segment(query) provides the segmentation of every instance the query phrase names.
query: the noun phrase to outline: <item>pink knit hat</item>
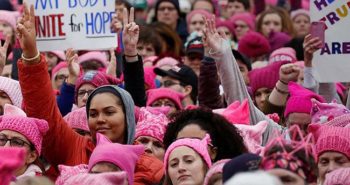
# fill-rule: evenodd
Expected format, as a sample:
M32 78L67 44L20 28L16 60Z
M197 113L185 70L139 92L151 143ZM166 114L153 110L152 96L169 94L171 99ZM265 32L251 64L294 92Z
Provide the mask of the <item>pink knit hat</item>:
M23 100L22 94L19 82L15 80L9 79L11 78L1 77L0 75L0 90L5 92L9 97L11 100L12 104L20 108L22 104L22 100Z
M291 12L291 20L294 20L297 16L302 15L304 15L310 18L310 12L304 9L297 9L299 10L295 10Z
M266 129L267 129L268 123L267 121L262 121L254 125L249 125L235 124L234 126L238 129L240 130L241 135L244 140L244 143L250 153L259 154L262 150L263 149L262 144L262 136Z
M325 152L329 151L332 152L338 152L343 154L349 158L350 158L350 128L337 127L329 126L325 125L323 126L319 124L311 124L308 129L310 133L312 133L316 139L316 149L317 157L318 157Z
M5 104L4 109L4 115L0 117L0 131L5 130L10 130L15 131L21 134L27 138L34 146L39 155L41 154L41 148L43 137L48 130L49 129L48 124L45 120L27 117L23 110L22 110L15 106L7 104Z
M287 101L285 110L284 115L286 119L290 113L303 113L310 114L312 106L311 99L316 99L321 102L325 102L324 98L305 88L301 86L294 82L289 82L288 87L290 94L290 96Z
M230 20L232 23L234 25L236 21L240 21L238 20L245 22L248 26L250 30L255 30L255 16L250 13L246 12L242 12L244 13L237 13L233 15L230 19Z
M64 118L71 128L84 130L85 131L90 132L88 125L88 122L86 112L86 108L84 107L82 107L67 114Z
M209 11L198 9L194 10L192 10L188 15L187 13L186 20L187 25L190 25L191 20L194 15L199 14L203 17L208 18L206 19L210 19L213 15L208 12Z
M311 113L312 119L312 123L316 123L323 124L330 126L344 127L348 125L350 121L350 110L345 107L344 105L340 104L339 104L334 101L330 103L322 103L314 99L312 99L312 109Z
M147 108L143 107L140 110L140 112L138 122L136 126L136 130L135 139L136 139L141 136L149 136L154 138L162 142L163 144L163 140L164 134L166 130L167 125L169 122L168 118L164 114L160 113L156 114L151 113Z
M179 61L171 57L165 57L157 61L156 65L155 66L155 67L160 68L164 67L165 66L169 66L169 68L171 68L176 65L179 64Z
M164 158L165 173L167 173L168 167L169 157L173 150L177 148L178 147L185 146L190 148L200 155L209 168L211 167L212 163L210 156L208 152L208 145L211 144L211 140L209 135L207 133L206 136L201 140L197 139L187 138L179 139L175 141L170 145L166 151Z
M10 147L0 147L0 173L1 185L8 185L12 181L15 176L15 171L24 164L26 152L24 148Z
M216 28L223 27L224 27L228 28L231 33L233 34L234 32L234 27L231 21L227 20L216 19Z
M16 14L13 12L12 11L0 10L0 22L2 21L10 25L14 31L16 28L16 22L17 24L16 18Z
M87 184L94 185L130 185L127 178L128 176L126 172L106 172L102 173L94 174L88 173L84 173L76 175L68 179L67 180L64 184L65 185L82 185L84 184L89 185Z
M341 169L337 169L331 172L326 174L326 178L325 179L324 185L349 185L350 183L350 168L339 168Z
M96 88L105 85L117 85L121 83L122 82L118 79L114 77L108 75L102 72L98 71L89 71L84 74L85 75L80 76L76 82L75 89L75 100L77 100L77 95L78 91L82 85L86 84L90 84L96 87Z
M147 85L149 89L155 89L156 87L155 80L157 75L154 72L154 67L144 67L144 80L146 85Z
M238 49L239 52L250 58L255 58L269 53L271 48L268 40L261 34L257 32L251 31L250 31L247 33L240 39Z
M66 60L66 57L64 52L62 51L56 50L54 51L49 51L49 53L51 53L58 57L60 61L62 61Z
M88 173L88 165L84 164L79 164L81 165L72 166L58 165L58 167L60 174L55 183L57 185L65 185L66 182L70 177L75 176L79 174L83 174Z
M117 143L111 143L104 135L97 133L96 137L97 141L96 147L92 153L89 162L89 172L97 164L100 162L108 162L113 164L120 168L121 170L127 172L129 185L133 185L134 174L134 170L136 165L136 163L139 158L144 152L144 147L141 145L124 145Z
M279 79L279 70L282 65L286 64L286 62L276 62L262 68L255 69L249 72L250 85L252 89L253 95L255 95L256 91L259 89L264 87L269 89L273 89Z
M213 164L207 173L204 180L204 184L202 185L209 185L209 181L214 175L218 174L223 173L223 168L225 164L229 161L231 160L229 159L224 159L219 161L218 161Z
M184 98L184 95L177 92L169 88L160 88L156 89L152 89L147 91L147 100L146 104L147 106L151 106L157 100L165 98L170 100L175 104L177 109L180 110L183 108L182 103L181 103Z
M230 123L235 124L242 124L249 125L250 123L250 115L248 101L246 98L242 103L241 105L239 101L236 101L231 104L225 109L217 109L212 111L215 113L216 113L220 114L226 118Z
M98 51L93 51L86 53L80 56L79 55L78 62L81 66L82 63L88 62L93 60L99 62L103 67L104 68L108 66L108 63L106 54L102 52Z
M59 63L52 69L52 72L51 79L54 80L57 74L61 69L68 68L68 63L64 61Z
M282 61L284 61L292 63L297 62L296 53L294 49L289 47L284 47L279 49L278 49L272 52L269 58L269 63L277 62Z

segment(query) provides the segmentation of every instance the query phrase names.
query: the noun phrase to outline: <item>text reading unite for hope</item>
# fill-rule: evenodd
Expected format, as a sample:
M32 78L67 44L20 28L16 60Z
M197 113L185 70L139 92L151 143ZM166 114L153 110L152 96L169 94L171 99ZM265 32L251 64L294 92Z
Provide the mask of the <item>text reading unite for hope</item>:
M65 11L70 13L70 20L68 24L67 24L70 28L70 32L80 32L84 31L86 35L101 35L111 33L110 27L110 23L115 12L99 11L100 12L91 11L95 7L100 6L107 7L107 2L112 0L36 0L34 5L36 10L42 10L49 13L46 15L36 16L35 19L36 27L36 31L38 39L43 38L56 38L58 37L62 39L66 36L63 27L65 25L64 18L66 15L62 12L63 13L50 14L50 10L58 10L62 8L61 6L69 8ZM77 9L84 10L91 10L84 13L84 20L77 19Z

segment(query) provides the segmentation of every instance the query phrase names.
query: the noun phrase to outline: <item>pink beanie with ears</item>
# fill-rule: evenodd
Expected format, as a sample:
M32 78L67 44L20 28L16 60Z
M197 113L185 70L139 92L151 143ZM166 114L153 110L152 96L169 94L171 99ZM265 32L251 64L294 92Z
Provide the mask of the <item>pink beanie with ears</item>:
M340 168L330 172L331 173L327 173L326 176L325 180L324 185L349 185L350 183L350 169L349 167L347 168Z
M83 63L91 61L95 61L99 62L102 66L104 68L108 66L108 63L106 54L102 52L98 51L93 51L86 53L78 57L78 63L81 65Z
M169 88L159 88L157 89L152 89L147 91L147 100L146 104L147 106L151 106L154 102L160 99L168 99L172 101L175 105L178 110L184 109L183 108L182 103L181 103L184 98L184 95L173 90Z
M123 172L107 172L94 174L90 173L82 173L71 177L63 184L66 185L75 185L79 184L94 185L130 185L130 183L128 183L127 173L122 171Z
M199 9L195 9L197 10L193 10L188 14L187 14L186 18L186 22L188 26L190 25L192 17L197 14L199 14L203 17L207 18L208 19L212 18L213 14L212 14L205 10Z
M1 184L4 185L8 185L12 181L15 176L15 171L25 163L25 160L26 152L24 148L12 147L0 147L0 174Z
M296 52L293 48L287 47L282 47L284 48L280 48L272 52L269 58L269 63L277 62L281 62L285 61L288 62L293 63L297 62Z
M347 158L350 158L350 128L338 127L316 124L312 124L308 126L308 131L313 134L316 140L316 149L317 157L318 157L325 152L336 152L344 154Z
M96 136L97 143L96 147L92 153L89 162L88 167L89 165L88 171L90 172L93 167L97 164L101 162L106 162L111 163L118 167L123 171L127 172L129 185L133 185L134 179L134 172L136 164L140 156L144 153L144 149L143 145L124 145L117 143L113 143L107 139L104 135L97 133Z
M239 101L236 101L231 104L225 109L218 109L212 111L215 113L216 113L220 114L226 118L231 124L242 124L249 125L250 123L250 115L248 101L246 98L245 101L244 99L241 105Z
M323 103L318 101L314 99L311 100L312 104L311 115L312 119L312 123L317 123L326 125L330 126L345 127L350 123L350 110L345 107L344 105L340 104L339 104L334 101L330 103Z
M234 26L235 24L236 21L241 21L245 22L248 26L250 30L255 30L255 16L250 13L246 12L242 12L244 13L237 13L233 15L230 19L230 20Z
M90 132L88 125L88 122L86 112L86 107L82 107L80 108L75 110L67 114L64 118L70 127L74 129L80 129L85 131Z
M284 115L286 119L290 113L303 113L310 114L312 106L311 99L316 99L321 102L325 102L324 98L321 96L301 86L294 82L289 82L288 87L290 94L290 96L287 101L285 110Z
M198 155L199 154L208 167L209 169L212 165L212 162L210 156L208 152L208 145L211 144L211 139L208 133L206 135L201 141L200 139L188 138L179 139L175 141L170 145L166 151L164 158L165 173L167 174L168 167L169 157L173 150L179 147L184 146L188 147L195 151Z
M17 107L21 108L22 104L23 97L22 94L19 82L15 80L5 77L0 76L0 90L5 92L9 97L13 105L17 106Z
M163 139L166 129L167 126L169 122L168 118L164 114L160 113L158 114L154 114L147 110L147 108L143 107L140 110L139 118L136 126L136 130L135 139L136 139L141 136L148 136L156 139L163 143Z
M49 128L48 123L44 120L33 118L27 117L24 111L19 108L15 106L7 104L5 104L4 109L4 115L0 117L0 131L4 130L8 130L15 131L21 134L27 138L33 145L39 155L41 154L42 145L42 141L44 136L48 130Z
M15 31L17 22L16 18L16 14L13 12L12 11L0 10L0 22L4 22L10 25L13 30Z
M84 164L79 164L81 165L72 166L58 165L58 167L60 174L56 180L55 185L65 185L66 182L70 177L75 176L79 174L88 173L88 165Z

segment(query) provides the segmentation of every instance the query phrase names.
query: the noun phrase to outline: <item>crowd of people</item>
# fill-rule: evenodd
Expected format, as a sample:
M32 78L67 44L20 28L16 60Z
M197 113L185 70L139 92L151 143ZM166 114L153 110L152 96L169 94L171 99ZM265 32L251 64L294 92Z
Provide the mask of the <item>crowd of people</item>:
M0 0L0 185L53 185L94 184L113 185L326 185L350 185L350 112L349 85L345 83L319 83L315 77L313 58L314 53L322 48L322 40L310 34L310 0L115 0L115 13L110 27L118 36L118 47L100 51L76 50L68 45L66 51L39 52L36 38L35 13L34 6L17 0Z

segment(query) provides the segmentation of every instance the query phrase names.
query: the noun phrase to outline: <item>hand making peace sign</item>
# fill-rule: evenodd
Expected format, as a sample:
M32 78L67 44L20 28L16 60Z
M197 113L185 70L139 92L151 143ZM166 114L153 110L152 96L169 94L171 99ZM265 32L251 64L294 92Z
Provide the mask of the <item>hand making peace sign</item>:
M134 21L134 8L131 8L130 10L130 14L128 14L128 12L126 8L124 8L123 15L123 27L124 25L123 32L123 36L124 52L125 56L136 56L137 54L137 45L139 37L139 31L140 31L139 27Z

